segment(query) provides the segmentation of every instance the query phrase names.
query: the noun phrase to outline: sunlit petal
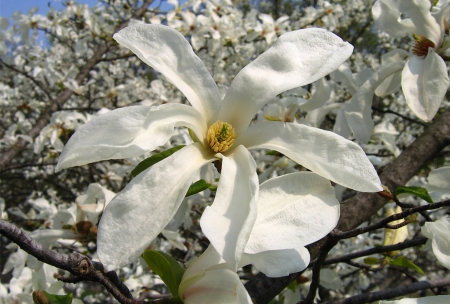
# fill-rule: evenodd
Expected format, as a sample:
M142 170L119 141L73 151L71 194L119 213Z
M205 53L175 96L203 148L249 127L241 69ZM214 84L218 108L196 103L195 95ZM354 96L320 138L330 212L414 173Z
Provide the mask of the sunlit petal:
M176 212L193 180L195 172L203 165L214 160L210 152L205 150L201 144L195 143L184 148L146 170L141 173L128 184L125 189L121 192L109 203L104 212L101 219L98 232L98 252L99 260L110 270L117 269L136 260L150 243L168 223Z
M195 55L191 47L183 35L170 27L161 25L137 23L133 24L123 29L112 37L123 46L129 49L139 57L143 61L161 73L179 89L182 91L194 108L195 108L201 113L208 125L210 124L217 112L221 98L216 84L203 63L199 57Z
M174 104L166 104L158 107L136 106L114 110L94 118L84 125L80 127L67 143L59 159L56 171L73 166L82 165L102 160L127 158L139 156L164 144L169 140L177 126L185 126L192 129L199 135L206 133L206 124L201 117L198 111L188 105Z

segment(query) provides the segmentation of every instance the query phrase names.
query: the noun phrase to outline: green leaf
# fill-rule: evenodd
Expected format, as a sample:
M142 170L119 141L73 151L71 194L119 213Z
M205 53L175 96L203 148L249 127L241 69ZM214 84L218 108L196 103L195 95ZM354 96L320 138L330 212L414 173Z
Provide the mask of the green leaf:
M281 153L275 150L270 150L265 153L267 155L281 155Z
M189 188L186 194L186 197L190 196L205 190L211 187L211 185L207 182L204 180L202 179L192 184Z
M295 291L297 288L297 281L295 280L291 282L287 287L289 289L294 292L295 292Z
M157 154L153 155L139 163L132 171L131 174L135 178L138 174L147 169L153 165L164 159L168 157L182 148L186 146L185 145L181 145L169 149Z
M409 268L423 275L425 274L421 268L419 266L415 265L413 261L409 260L402 256L400 256L395 259L395 260L389 262L390 265L393 265L401 267Z
M396 196L400 194L401 194L405 193L414 195L420 198L421 198L429 203L433 204L433 201L427 190L427 189L419 187L409 186L411 187L399 186L396 190Z
M364 263L368 265L375 265L380 264L380 260L377 258L372 257L368 257L364 259Z
M44 299L42 299L42 296L45 296L47 303L54 304L71 304L72 302L72 294L62 295L56 295L50 294L45 291L38 290L33 292L33 299L34 303L42 304L40 303L46 303Z
M153 250L148 250L143 253L143 258L147 264L164 282L167 286L173 297L173 303L182 303L178 295L178 289L185 271L174 258L169 255L165 253Z

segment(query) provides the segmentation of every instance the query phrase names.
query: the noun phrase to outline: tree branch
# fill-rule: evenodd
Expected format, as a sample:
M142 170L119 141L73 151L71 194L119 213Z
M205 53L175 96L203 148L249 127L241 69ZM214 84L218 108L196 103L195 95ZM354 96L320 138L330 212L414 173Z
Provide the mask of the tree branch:
M33 139L38 136L40 132L49 122L51 117L51 113L58 111L67 100L72 96L73 92L69 89L66 89L54 99L50 97L52 101L51 105L43 112L34 124L32 129L25 134L29 136ZM83 81L98 62L102 61L102 57L107 53L110 48L114 46L114 41L109 41L99 46L98 46L93 55L80 70L75 79L80 85ZM27 148L28 142L20 138L17 143L4 152L0 160L0 167L3 171L9 166L12 159L21 152ZM145 0L143 4L135 13L132 18L139 18L146 12L147 8L154 0ZM129 21L121 23L117 28L117 32L127 26Z
M394 245L384 246L379 246L341 256L334 257L326 260L322 265L328 265L342 262L346 262L351 260L357 258L374 254L394 251L424 245L428 239L424 237L420 237L415 239L402 242ZM310 263L309 268L316 262L314 261Z
M0 233L18 245L21 249L45 263L70 272L74 277L66 278L60 275L56 277L64 282L75 283L82 281L90 281L99 283L105 287L120 303L127 304L141 304L145 302L132 299L132 295L126 286L120 281L115 272L111 272L105 273L102 264L97 262L92 262L88 257L76 252L66 255L58 253L44 247L32 238L21 229L0 219Z
M382 228L396 229L398 227L392 227L387 224L391 222L397 220L402 219L414 213L423 211L436 209L447 206L450 206L450 200L446 200L441 202L437 203L420 206L415 207L411 208L405 210L400 213L394 214L382 220L377 223L345 232L336 232L337 237L341 239L345 239L349 238L354 237L361 234L372 231Z
M402 296L423 290L437 287L448 286L450 285L450 278L440 280L432 281L423 281L406 285L393 289L388 289L381 291L370 293L366 293L344 299L341 300L328 302L323 304L357 304L370 303L376 301L385 299L389 299Z

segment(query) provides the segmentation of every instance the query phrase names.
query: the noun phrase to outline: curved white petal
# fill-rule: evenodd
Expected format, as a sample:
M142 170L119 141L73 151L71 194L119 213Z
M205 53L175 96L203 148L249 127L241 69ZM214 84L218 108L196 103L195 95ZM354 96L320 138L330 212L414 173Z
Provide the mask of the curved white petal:
M364 83L352 97L344 106L344 113L349 126L356 138L361 143L366 143L369 141L372 134L374 125L371 117L373 96L376 88L388 77L400 71L404 67L405 63L404 61L397 61L399 62L390 63L383 66L366 81Z
M236 269L256 219L259 182L256 172L256 164L249 152L244 146L239 146L234 149L233 154L222 157L222 170L217 192L216 197L212 205L206 208L201 218L200 223L203 232L210 242L232 269Z
M212 303L219 304L252 304L251 299L235 271L228 269L211 269L204 272L204 276L201 277L188 287L184 291L182 295L183 302L186 304L208 304Z
M448 232L450 229L450 220L447 218L442 218L434 222L426 222L422 229L422 234L428 238L432 240L432 248L433 252L440 263L446 268L450 269L450 240L448 236Z
M414 24L415 28L415 34L422 35L434 42L438 46L441 42L441 31L440 26L432 15L430 11L431 5L431 1L413 0L400 0L399 10L410 18Z
M450 199L450 166L445 166L447 167L443 167L436 169L432 170L429 174L427 179L429 183L424 186L428 191L434 202L438 202L438 201L446 199Z
M205 271L209 268L214 267L220 264L224 264L226 263L212 245L209 245L207 249L202 253L200 257L197 258L190 263L183 276L183 280L187 279L200 273ZM180 287L181 289L181 284Z
M326 102L330 100L333 89L333 85L329 82L324 79L326 78L321 79L315 83L315 91L314 93L308 101L300 106L299 107L301 110L309 112L310 111L321 108L326 104Z
M59 159L56 171L71 167L103 160L127 158L141 155L164 144L169 140L177 126L185 126L194 130L197 136L205 136L207 127L199 112L190 106L179 104L166 104L158 107L138 106L133 106L114 110L94 118L84 125L80 127L67 143Z
M264 122L250 126L242 136L236 140L235 144L244 144L248 149L255 148L264 148L276 150L282 153L296 162L309 169L315 173L346 187L365 192L371 192L382 191L382 187L378 175L362 149L358 145L331 132L318 129L303 125L293 123L271 122Z
M241 265L244 266L248 264L252 264L260 271L269 277L280 277L304 270L308 265L310 261L310 255L308 250L304 247L301 247L297 249L287 249L266 251L254 254L249 254L245 253L241 261Z
M271 179L260 185L260 191L257 216L252 232L245 248L245 253L255 254L264 251L299 248L314 242L325 236L336 226L339 219L339 202L336 198L334 189L331 185L330 181L312 172L298 172Z
M421 119L425 121L429 121L434 118L446 93L450 83L446 65L443 60L433 49L429 48L427 56L424 58L418 56L412 55L405 66L402 73L402 89L407 103L413 112Z
M352 54L353 47L334 34L324 29L313 28L298 30L281 35L273 46L239 72L233 81L224 98L218 118L229 123L236 129L238 136L246 129L253 117L262 106L275 96L287 90L313 82L325 76L334 70Z
M99 260L105 265L107 270L117 269L137 259L151 242L169 222L176 212L193 180L195 172L203 165L214 160L211 152L197 142L178 151L173 155L154 165L137 176L109 203L104 212L101 219L98 232L98 252Z
M347 122L345 113L343 109L343 107L341 107L337 112L335 122L335 124L333 128L333 132L345 138L349 138L352 133L352 132Z
M393 37L400 38L409 35L413 33L415 29L414 23L410 19L406 19L400 20L401 14L399 7L399 1L395 0L379 0L372 6L372 13L375 23L379 29L387 33Z
M201 60L193 51L185 37L175 30L167 26L152 24L134 23L116 33L113 37L116 41L133 52L143 61L161 73L182 91L194 108L196 108L203 116L208 125L212 123L218 110L221 98L216 84Z
M396 92L400 88L401 82L401 73L397 72L390 76L385 79L375 90L375 94L380 97L384 97L391 94ZM382 64L385 65L392 62L401 61L405 60L409 55L408 52L402 49L395 49L382 55Z

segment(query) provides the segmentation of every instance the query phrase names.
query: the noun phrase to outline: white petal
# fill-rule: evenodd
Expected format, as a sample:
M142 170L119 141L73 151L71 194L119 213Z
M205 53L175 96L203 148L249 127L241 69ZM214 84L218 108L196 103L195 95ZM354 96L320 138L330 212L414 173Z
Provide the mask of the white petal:
M440 263L447 268L450 269L450 240L448 236L448 232L450 229L450 220L447 218L442 218L434 222L426 222L422 229L422 234L424 235L432 240L432 248L433 252Z
M99 260L110 270L117 269L137 259L151 242L169 222L176 212L193 180L195 174L201 166L214 160L209 150L205 150L198 142L184 148L141 173L135 178L109 203L104 212L101 219L98 232L98 252Z
M194 276L200 273L205 271L209 268L213 267L220 264L224 264L225 262L220 255L214 248L212 245L209 245L207 249L202 253L200 257L196 258L189 266L186 270L183 276L183 280L187 279L192 276ZM181 289L181 284L180 287Z
M236 140L235 144L244 144L248 149L255 148L264 148L276 150L317 174L344 186L358 191L369 192L382 191L381 183L375 170L362 149L358 145L331 132L318 129L303 125L293 123L271 122L263 122L249 127L247 131L240 137Z
M310 261L310 255L308 250L304 247L301 247L297 249L290 249L266 251L254 254L250 254L244 253L241 263L241 265L252 264L260 271L269 277L280 277L304 270L308 265Z
M401 13L399 9L399 0L379 0L373 5L372 9L372 13L375 23L381 30L386 32L393 37L400 38L409 35L413 33L415 29L413 22L409 19L405 19L401 20Z
M325 102L329 101L333 90L333 86L327 81L323 78L316 82L315 84L315 92L307 102L303 104L299 107L301 110L308 112L322 107L327 103Z
M255 60L240 71L233 81L223 101L219 116L220 120L228 122L235 128L238 135L246 129L253 117L261 107L278 94L290 89L314 82L328 74L334 70L352 54L353 47L337 36L326 30L314 28L290 32L280 36L273 46Z
M430 121L436 114L449 86L450 82L448 75L446 64L443 60L433 49L429 48L428 55L424 58L418 56L412 55L403 70L402 75L402 87L407 103L413 112L421 119L425 121Z
M343 107L341 107L337 112L335 122L335 124L333 128L333 132L345 138L349 138L352 133L352 132L347 122L345 113L343 109Z
M176 126L185 126L192 129L199 136L203 137L206 131L206 125L199 112L190 106L178 104L166 104L158 107L134 106L114 110L94 118L78 129L68 142L60 156L56 171L71 167L103 160L127 158L141 155L166 143L172 135Z
M429 174L427 179L429 183L424 186L429 191L430 195L433 199L434 202L438 202L438 201L446 199L450 199L450 166L445 166L447 167L443 167L436 169L432 170Z
M373 131L373 123L371 115L372 111L372 102L375 89L388 77L400 71L404 66L405 64L402 60L397 62L391 63L383 66L367 80L344 106L345 117L356 139L361 143L366 143L369 141Z
M220 95L216 84L203 63L199 57L195 55L191 47L183 35L168 26L143 24L133 24L115 34L113 38L123 46L129 49L139 57L143 61L161 73L182 91L194 108L200 112L206 121L210 125L219 108Z
M258 178L256 172L256 164L249 151L242 146L238 146L231 155L224 156L222 160L222 170L219 184L214 203L206 208L200 221L201 227L203 232L210 242L232 269L237 269L237 265L241 257L255 221L257 212L256 205L258 197L259 187Z
M431 5L431 1L413 0L400 0L399 10L410 18L414 24L415 28L414 30L416 34L424 36L434 42L438 46L441 42L441 30L439 25L432 15L430 11Z
M384 97L391 94L396 92L400 88L401 82L401 73L397 72L390 76L385 79L375 90L375 94L380 97ZM395 49L387 53L382 55L382 64L385 65L392 62L401 61L405 60L409 55L408 52L402 49Z
M245 249L245 253L256 253L264 251L286 249L300 248L316 241L328 234L337 224L339 217L339 203L335 196L335 191L328 180L311 172L298 172L271 179L260 185L260 191L257 218Z
M212 269L206 271L200 279L188 287L183 293L182 298L185 304L208 304L212 303L219 304L253 304L244 286L235 272L229 269Z

